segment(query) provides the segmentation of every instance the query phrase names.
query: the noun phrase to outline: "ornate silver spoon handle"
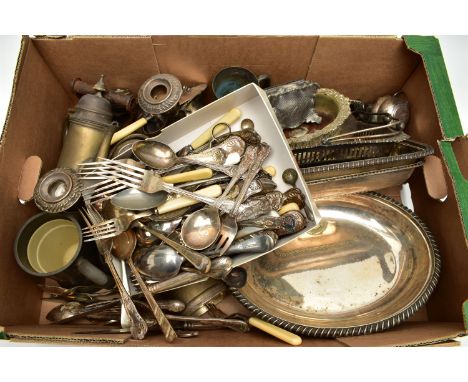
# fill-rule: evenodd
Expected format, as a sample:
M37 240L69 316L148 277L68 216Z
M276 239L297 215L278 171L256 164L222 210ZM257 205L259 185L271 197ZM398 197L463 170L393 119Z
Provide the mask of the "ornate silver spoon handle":
M181 164L178 164L172 167L167 169L153 170L155 173L160 175L170 171L183 169L189 164L201 166L212 169L212 170L223 173L228 176L232 177L237 166L235 165L230 166L226 166L221 164L210 163L194 159L190 159Z
M219 206L217 201L218 200L207 196L200 195L181 188L180 187L176 187L166 183L161 183L161 188L169 193L173 193L181 195L198 201L219 209L225 212L229 211L233 204L228 201L222 202Z
M161 309L155 300L134 264L132 259L130 258L127 262L139 285L151 309L154 316L162 331L167 342L173 342L177 337L177 335L170 323Z
M262 143L259 149L256 157L254 163L247 173L244 179L244 183L242 188L237 198L231 213L235 215L239 207L243 201L245 195L251 183L262 166L263 163L270 153L271 151L271 147L265 143Z
M258 151L258 147L252 146L248 146L240 163L234 172L230 181L226 187L222 195L216 200L215 207L218 208L226 198L232 188L239 180L243 174L247 172L254 162Z
M110 251L103 249L102 254L103 252L104 259L109 268L114 279L120 295L122 304L128 315L131 322L130 330L133 338L138 339L143 339L148 331L148 327L145 320L141 316L137 310L129 294L125 289L112 261L112 256Z
M217 165L221 165L225 162L227 155L225 151L219 148L214 148L207 150L197 154L194 154L183 157L177 157L177 162L182 163L193 164L194 162L199 163L208 163Z
M161 293L182 287L194 284L200 282L208 280L208 276L196 273L186 272L182 272L170 279L148 285L149 290L153 294Z
M239 222L239 225L244 226L249 226L267 229L278 229L281 227L281 223L282 223L281 217L269 216L260 216L260 217L252 219L247 219Z
M181 169L189 165L198 165L207 167L212 165L215 166L221 166L225 163L227 156L226 152L220 148L213 148L197 154L179 157L178 156L175 163L172 167L163 169L156 169L155 172L159 174L166 173L166 172Z
M199 317L183 316L171 315L167 315L168 319L174 322L183 322L188 324L183 327L185 329L203 329L222 328L229 328L236 331L245 332L249 331L249 325L244 321L239 319L223 318Z

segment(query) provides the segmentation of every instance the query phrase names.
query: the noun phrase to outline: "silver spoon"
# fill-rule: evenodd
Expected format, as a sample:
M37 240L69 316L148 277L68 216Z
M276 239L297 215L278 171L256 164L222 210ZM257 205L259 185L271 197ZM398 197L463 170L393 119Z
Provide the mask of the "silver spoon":
M202 165L207 162L220 165L225 163L226 157L226 153L221 149L211 149L204 152L183 157L177 157L176 153L168 146L163 143L155 141L140 141L133 143L132 148L133 154L141 161L151 167L158 169L168 169L179 163L188 164L193 164Z
M247 236L241 239L235 240L223 255L230 256L240 254L265 253L269 251L274 248L276 244L278 239L278 235L272 231L262 231ZM217 251L208 251L204 253L209 256L217 255Z
M155 230L169 236L175 231L182 221L182 216L172 220L166 221L155 221L147 222L146 225ZM137 228L136 231L138 245L142 247L148 247L152 245L158 239L152 235L148 232L141 228ZM152 215L148 218L151 219Z
M214 205L197 211L188 216L181 228L181 238L185 245L196 250L202 250L211 246L219 236L221 228L221 220L219 211L219 207L226 198L232 188L242 176L253 164L257 155L258 150L258 146L248 146L240 163L223 193L216 201ZM232 239L236 236L234 232Z
M161 244L161 245L140 249L135 252L134 257L135 266L141 274L150 279L156 281L161 281L169 279L177 275L184 260L185 259L173 249L165 244Z
M221 221L217 207L206 207L191 214L185 221L181 229L181 238L185 245L190 248L196 250L202 250L207 248L215 242L219 234L221 227Z
M114 244L113 251L114 255L121 260L125 261L129 266L131 271L137 280L138 284L146 299L151 309L153 315L161 328L162 331L167 342L173 342L177 337L176 333L154 298L138 271L134 263L133 256L133 252L136 246L137 241L134 233L132 230L128 230L112 240ZM122 241L118 239L122 237Z
M168 196L167 192L163 191L160 191L152 194L143 192L133 188L129 188L119 192L111 198L111 202L114 206L125 209L129 210L140 211L146 210L158 207L166 201Z

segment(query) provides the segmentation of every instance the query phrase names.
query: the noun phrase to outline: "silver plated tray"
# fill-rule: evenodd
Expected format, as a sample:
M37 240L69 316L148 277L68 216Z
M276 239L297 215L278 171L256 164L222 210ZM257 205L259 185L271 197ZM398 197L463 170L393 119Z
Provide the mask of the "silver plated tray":
M427 228L414 213L388 197L374 193L337 196L315 200L325 223L324 230L321 234L305 234L279 249L245 265L248 275L247 284L240 290L230 289L234 296L255 315L271 323L302 335L325 337L336 337L365 334L381 331L392 327L407 319L425 304L435 287L440 273L441 262L435 242Z

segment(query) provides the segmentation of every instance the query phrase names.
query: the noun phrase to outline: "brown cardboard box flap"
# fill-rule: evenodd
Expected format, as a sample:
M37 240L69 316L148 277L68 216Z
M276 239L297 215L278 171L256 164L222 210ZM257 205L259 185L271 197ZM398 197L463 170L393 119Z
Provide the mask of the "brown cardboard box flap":
M12 341L25 342L48 343L75 344L97 344L111 345L123 344L131 335L127 333L107 335L79 334L74 333L90 329L90 325L19 325L17 326L9 326L5 328L5 332ZM93 326L92 329L99 329Z
M121 36L117 38L109 36L77 36L59 40L49 39L43 39L35 40L35 45L42 56L67 92L72 93L70 84L73 79L78 77L87 82L92 84L96 82L101 74L105 74L105 84L108 89L121 88L127 88L136 93L143 82L149 77L159 73L159 66L152 47L151 38L147 36Z
M5 332L12 341L43 343L48 343L82 345L100 345L151 346L164 347L168 346L175 347L282 347L289 345L269 335L254 328L248 333L240 333L229 330L212 330L200 331L198 337L188 338L179 338L169 345L160 333L149 334L144 341L132 340L129 333L107 334L77 334L75 333L89 330L106 329L110 327L100 327L88 325L52 325L27 325L9 326L5 328ZM346 346L335 339L303 338L303 346L314 347L341 347Z
M453 340L448 340L448 341L436 343L430 344L425 346L432 347L457 347L461 346L461 343L459 341Z
M462 322L407 322L393 329L384 332L367 335L352 337L344 337L337 339L341 342L349 346L358 347L387 346L414 346L429 345L448 341L466 334Z
M35 187L40 177L42 166L42 159L38 156L34 155L27 158L24 163L21 172L18 189L18 198L21 203L25 203L33 199Z
M18 200L18 188L22 167L27 157L37 155L42 159L44 171L48 171L56 165L63 134L64 120L71 100L32 43L25 38L16 74L13 99L11 103L6 125L3 132L3 139L0 146L0 169L2 189L2 197L0 201L0 209L2 213L2 224L0 224L0 236L2 240L2 252L0 258L0 300L2 308L0 312L0 321L1 325L20 324L29 324L37 321L39 315L41 302L40 298L41 294L36 285L37 280L20 269L16 263L13 253L14 240L22 224L39 210L32 202L22 207Z
M169 345L161 335L150 336L141 341L130 339L125 346L154 346L163 347L167 346L174 347L293 347L288 344L252 327L249 333L241 333L230 330L212 330L200 331L198 337L190 338L179 338ZM302 346L307 347L341 347L346 346L336 340L330 339L303 338Z
M202 82L209 83L216 72L228 66L240 66L250 70L257 75L266 74L270 75L273 84L280 84L296 80L300 78L305 78L318 38L314 36L153 36L152 41L161 72L171 73L180 78L182 82L192 84Z
M336 89L341 93L353 99L360 99L366 102L372 102L382 95L391 94L399 90L404 84L418 65L418 56L408 50L401 39L389 37L380 37L366 38L354 36L319 36L307 75L305 79L319 82L322 87Z
M448 194L447 185L445 179L443 165L442 160L438 157L434 155L431 155L425 158L425 162L423 168L424 177L428 193L432 198L441 200L446 198Z

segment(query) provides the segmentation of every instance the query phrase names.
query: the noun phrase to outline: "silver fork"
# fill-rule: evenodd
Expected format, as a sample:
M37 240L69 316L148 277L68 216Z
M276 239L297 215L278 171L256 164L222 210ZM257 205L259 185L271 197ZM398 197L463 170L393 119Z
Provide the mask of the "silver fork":
M115 237L129 229L132 223L137 220L142 218L151 216L154 213L151 209L137 214L127 211L124 212L115 218L105 220L82 229L84 242L95 241Z
M104 258L105 261L110 270L115 282L120 295L122 304L128 315L131 323L130 326L130 330L133 338L138 339L143 339L148 331L148 327L145 321L141 316L135 306L130 296L126 290L116 270L112 260L111 248L112 246L112 240L97 240L96 243L98 250ZM88 205L86 209L80 210L80 214L88 227L92 227L93 224L98 224L103 218L92 206Z
M89 180L101 180L101 182L83 188L83 196L85 200L93 203L111 198L115 194L120 191L127 188L134 188L147 193L154 193L160 191L164 191L181 195L199 201L208 205L215 205L216 200L212 198L203 196L172 185L164 182L160 176L151 170L147 170L128 164L103 158L103 162L82 163L79 173L79 178L84 181ZM227 206L223 202L220 208L227 212L233 205Z
M177 337L176 333L167 319L139 274L135 266L131 257L125 260L130 268L132 273L136 278L145 297L150 307L152 312L162 331L167 342L173 342ZM96 217L98 216L102 219L101 215L97 211L93 209L94 213ZM130 327L132 327L132 316L128 313L127 313L130 320ZM131 305L135 306L131 297L129 297ZM129 292L124 288L127 296ZM123 271L123 277L126 277L125 273ZM123 309L126 311L128 309ZM147 332L147 325L146 330Z

